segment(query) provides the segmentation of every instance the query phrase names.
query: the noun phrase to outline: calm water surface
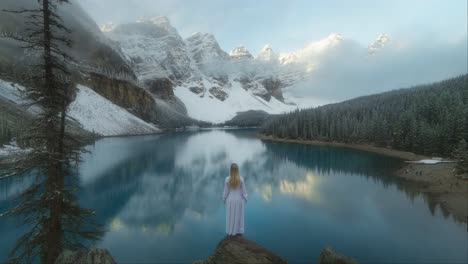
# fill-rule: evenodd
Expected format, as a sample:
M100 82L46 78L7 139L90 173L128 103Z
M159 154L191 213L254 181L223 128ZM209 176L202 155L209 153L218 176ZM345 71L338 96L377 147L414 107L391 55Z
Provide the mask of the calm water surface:
M179 133L156 136L102 139L92 146L80 168L82 189L79 196L83 205L95 209L97 221L107 227L108 231L97 246L108 249L118 262L189 263L193 260L207 257L224 236L225 210L221 198L224 179L232 162L238 163L250 196L246 209L246 236L288 259L291 263L314 262L324 246L330 245L342 253L352 256L362 262L466 263L468 243L466 225L458 223L415 191L411 184L390 176L392 171L401 165L401 161L382 156L349 149L263 142L255 138L255 131L249 130L212 131ZM5 259L14 242L24 229L17 225L18 219L0 218L0 262ZM31 183L29 179L0 180L0 211L11 205L13 197Z

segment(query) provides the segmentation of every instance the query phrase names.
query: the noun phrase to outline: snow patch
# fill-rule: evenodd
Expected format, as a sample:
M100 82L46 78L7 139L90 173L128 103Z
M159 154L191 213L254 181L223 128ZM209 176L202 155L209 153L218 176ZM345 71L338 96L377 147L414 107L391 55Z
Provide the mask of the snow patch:
M75 101L69 106L69 116L79 121L83 128L91 132L99 133L100 135L109 136L135 134L147 134L160 132L160 130L152 124L148 123L133 115L124 109L114 104L91 89L81 85L77 86L78 91Z
M440 158L434 158L430 159L424 159L417 161L407 161L407 163L420 164L430 164L447 163L452 163L453 161L444 160Z
M39 106L35 105L30 106L26 107L30 101L29 101L23 97L22 93L26 92L26 88L16 83L5 81L0 79L0 99L2 99L17 105L21 106L25 106L25 109L30 113L34 114L38 114L41 110Z
M10 82L5 81L0 79L0 98L1 98L16 104L20 104L24 103L24 101L21 96L21 91L24 91L25 89L23 86Z
M174 94L185 104L189 116L195 119L215 123L220 123L227 121L236 116L237 112L241 112L251 110L262 110L271 114L278 114L296 110L296 105L288 105L283 103L272 97L270 101L268 102L259 97L256 96L249 91L244 90L241 86L239 82L234 81L232 82L232 87L227 87L222 90L228 94L228 96L223 102L213 96L207 91L202 94L196 94L190 91L187 87L196 86L198 85L195 83L187 83L174 89ZM205 87L211 87L206 85L205 85Z
M32 150L28 148L24 149L18 146L16 141L13 141L1 147L0 148L0 158L4 158L12 156L22 155L27 153L31 151Z

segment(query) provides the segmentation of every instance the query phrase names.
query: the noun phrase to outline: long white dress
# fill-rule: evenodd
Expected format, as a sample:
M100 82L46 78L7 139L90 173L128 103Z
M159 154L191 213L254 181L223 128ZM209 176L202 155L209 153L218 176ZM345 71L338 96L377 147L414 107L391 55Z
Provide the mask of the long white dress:
M244 232L244 206L248 196L246 190L245 184L243 179L241 176L241 183L237 188L233 189L230 186L228 181L229 177L225 178L224 188L223 199L226 206L226 234L230 235L243 234Z

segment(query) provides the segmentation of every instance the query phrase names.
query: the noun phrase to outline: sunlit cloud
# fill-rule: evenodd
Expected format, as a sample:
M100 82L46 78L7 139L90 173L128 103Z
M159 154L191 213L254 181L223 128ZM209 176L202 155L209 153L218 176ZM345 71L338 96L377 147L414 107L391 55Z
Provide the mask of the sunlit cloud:
M279 184L279 189L281 193L304 199L311 202L318 203L320 202L320 195L317 187L317 176L312 173L313 172L308 172L304 180L300 181L281 180Z
M268 184L264 185L256 187L255 192L260 193L261 196L264 201L268 203L272 201L272 193L273 193L272 189L272 185L271 184Z

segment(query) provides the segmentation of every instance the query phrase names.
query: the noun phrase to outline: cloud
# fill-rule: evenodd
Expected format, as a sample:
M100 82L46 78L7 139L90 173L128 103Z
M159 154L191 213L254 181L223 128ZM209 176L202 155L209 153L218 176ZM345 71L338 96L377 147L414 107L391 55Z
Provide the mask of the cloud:
M437 81L467 73L467 39L465 35L461 40L439 41L424 37L415 37L404 42L392 41L380 51L371 56L367 52L367 48L351 41L344 42L337 47L328 51L324 56L314 59L318 60L316 68L307 80L297 84L289 91L296 96L312 97L328 101L339 101L363 95L377 93L394 89L403 88Z

